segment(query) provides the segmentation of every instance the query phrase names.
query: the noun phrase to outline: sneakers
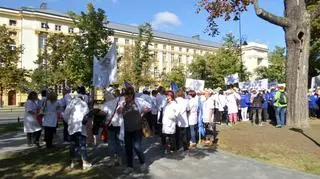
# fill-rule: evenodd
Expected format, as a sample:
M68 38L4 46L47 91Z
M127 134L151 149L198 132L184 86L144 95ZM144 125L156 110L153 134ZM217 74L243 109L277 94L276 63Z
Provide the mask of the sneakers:
M123 171L123 173L128 174L135 172L133 171L135 170L131 167L126 167Z
M276 125L276 128L282 128L282 126L280 125Z
M83 163L82 167L83 169L84 170L89 169L93 166L92 165L91 163Z
M259 125L259 126L263 126L261 122Z

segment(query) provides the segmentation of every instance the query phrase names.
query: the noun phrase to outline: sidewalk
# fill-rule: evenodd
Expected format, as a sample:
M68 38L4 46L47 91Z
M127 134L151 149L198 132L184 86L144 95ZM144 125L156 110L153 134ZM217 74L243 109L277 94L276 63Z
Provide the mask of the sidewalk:
M188 153L180 152L170 155L165 156L160 149L159 139L154 138L148 138L144 140L144 150L147 166L148 164L149 169L147 173L140 173L136 171L131 173L124 173L124 167L109 168L107 165L109 161L107 155L107 145L101 144L94 150L89 150L91 160L94 164L93 171L96 177L103 176L107 173L110 178L146 178L167 179L172 178L193 179L197 178L210 179L214 178L233 179L284 179L313 179L320 178L320 176L315 176L274 166L268 165L258 161L211 149L202 148L193 150ZM0 154L20 151L28 148L25 144L25 135L21 133L17 133L15 134L8 134L0 136ZM59 173L54 177L65 177L64 175ZM86 176L90 177L93 172L89 172ZM138 163L134 165L139 167ZM139 162L135 159L135 163Z

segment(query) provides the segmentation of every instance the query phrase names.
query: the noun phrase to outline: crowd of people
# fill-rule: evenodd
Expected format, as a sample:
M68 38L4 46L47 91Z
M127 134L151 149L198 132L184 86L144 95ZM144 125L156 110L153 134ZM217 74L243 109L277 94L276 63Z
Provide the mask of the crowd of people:
M208 89L201 91L188 90L183 88L176 91L167 90L162 87L152 90L144 89L142 93L136 92L133 87L128 87L121 90L113 89L106 93L104 105L100 108L95 108L92 101L84 87L79 87L76 95L70 95L70 89L66 88L63 91L63 98L58 100L54 90L45 90L41 92L42 99L38 99L37 92L30 92L25 107L24 130L27 134L28 144L40 147L41 130L44 130L44 139L47 148L52 148L57 126L59 121L64 124L63 137L64 141L70 145L71 168L75 167L78 157L82 162L82 168L86 169L92 166L88 160L87 147L91 137L96 145L102 127L108 134L107 142L108 146L108 151L112 159L113 165L122 165L121 157L126 156L126 163L129 169L133 169L133 151L138 156L141 170L146 170L145 160L142 147L142 140L147 128L152 135L160 137L164 152L168 154L179 150L186 151L196 146L200 140L208 144L214 143L216 136L216 124L225 124L232 126L241 121L251 121L252 125L262 126L262 122L269 120L279 128L285 125L287 97L284 87L279 85L278 89L264 90L240 90L233 88L226 90L218 89L214 90Z

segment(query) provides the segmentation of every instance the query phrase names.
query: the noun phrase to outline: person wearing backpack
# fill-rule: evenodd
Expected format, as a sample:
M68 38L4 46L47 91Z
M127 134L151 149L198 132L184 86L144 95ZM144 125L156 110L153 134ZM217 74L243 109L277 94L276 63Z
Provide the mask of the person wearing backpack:
M284 86L279 86L279 90L276 93L274 99L274 105L276 109L276 117L277 123L276 127L279 128L280 128L284 127L285 123L285 118L286 114L287 106L288 101L287 94L285 91L285 90Z

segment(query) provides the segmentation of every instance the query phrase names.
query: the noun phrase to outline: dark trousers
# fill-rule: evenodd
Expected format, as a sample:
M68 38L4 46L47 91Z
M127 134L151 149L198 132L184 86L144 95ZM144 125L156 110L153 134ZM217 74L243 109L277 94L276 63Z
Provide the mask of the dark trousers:
M265 123L268 119L269 120L268 108L264 108L262 112L262 118Z
M127 159L127 166L129 167L133 167L133 150L134 150L139 159L140 163L140 164L144 164L144 157L142 149L142 137L143 135L142 130L137 130L135 131L125 131L125 137L124 135L125 144L125 148Z
M176 151L177 150L176 143L176 135L174 134L162 134L162 143L166 150Z
M269 114L269 118L270 118L272 124L276 125L278 123L276 121L275 108L273 105L269 104L268 110Z
M251 109L252 111L252 124L259 124L261 123L262 109L260 108L253 108Z
M64 141L70 141L70 137L68 131L68 126L67 121L66 123L63 119L63 127L64 125L63 133L63 137Z
M184 151L188 150L190 142L189 143L190 136L189 138L190 132L188 131L190 131L189 127L179 127L179 145L183 147Z
M215 121L220 123L221 124L223 120L224 111L217 111L215 117Z
M79 132L72 134L70 137L70 154L71 160L73 160L78 156L80 156L82 160L84 160L86 161L88 156L87 152L86 137L87 136L82 135L81 132Z
M163 112L161 109L160 113L159 120L157 115L157 120L156 121L158 122L155 123L156 133L158 134L162 134L162 122Z
M153 116L151 113L152 112L149 112L145 114L144 117L147 122L149 126L151 131L153 132L154 124L155 126Z
M56 127L49 127L45 126L44 128L45 132L45 136L43 137L45 137L46 147L48 148L52 147L52 145L53 137L56 131Z
M309 110L309 117L317 117L318 113L318 109L312 108L310 109Z
M39 141L41 136L41 132L43 131L40 130L32 133L27 133L27 142L29 145L34 144L39 145Z

